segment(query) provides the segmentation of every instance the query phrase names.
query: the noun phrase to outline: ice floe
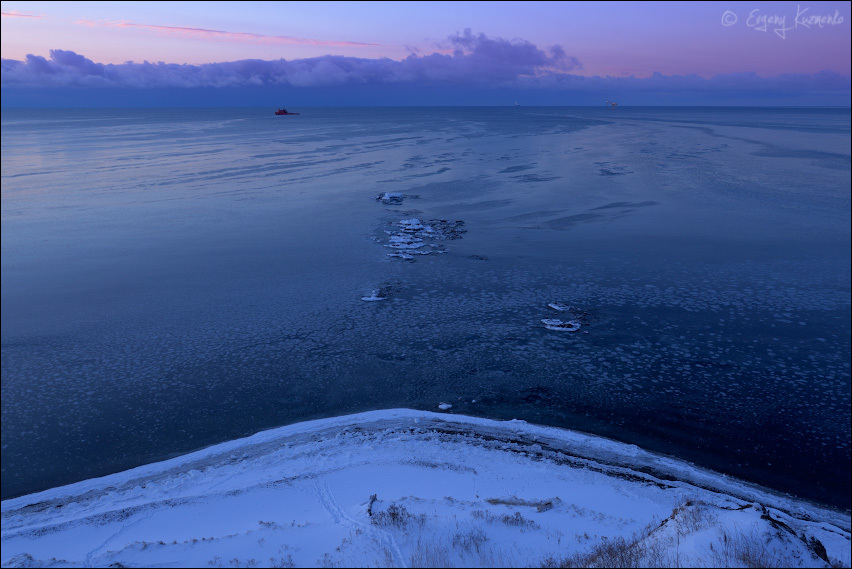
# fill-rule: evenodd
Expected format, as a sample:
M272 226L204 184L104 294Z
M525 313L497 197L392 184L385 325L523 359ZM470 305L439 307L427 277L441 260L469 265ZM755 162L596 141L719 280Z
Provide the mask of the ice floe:
M465 233L464 222L460 220L452 221L444 219L434 219L425 221L415 218L398 221L394 224L403 231L416 237L422 238L441 239L445 240L460 239L463 233Z
M384 246L399 249L416 249L424 246L423 239L404 234L392 234L389 238L389 242Z
M426 244L425 240L449 240L460 239L465 232L464 221L458 220L435 219L424 221L418 218L410 218L392 222L396 230L384 232L388 235L385 243L380 239L375 239L386 247L397 250L386 255L389 257L409 261L415 261L415 255L426 255L448 253L447 248L433 243ZM415 198L419 196L403 194L396 192L384 192L376 195L375 200L390 205L400 205L405 198ZM365 301L370 297L364 297Z
M401 229L407 231L416 231L420 230L424 227L419 219L415 218L410 219L402 220L396 223Z
M401 205L405 199L417 199L419 195L405 194L397 192L384 192L379 194L374 199L386 205Z
M392 223L396 230L388 230L384 232L388 235L387 241L383 246L397 250L397 252L388 254L389 257L402 259L408 261L414 260L414 255L426 255L448 253L447 248L434 243L429 243L426 249L426 240L447 240L460 239L462 234L466 232L463 221L452 221L441 219L423 221L417 218L409 218Z
M366 296L362 297L362 301L378 301L385 300L392 296L399 289L395 286L389 284L373 290L370 296Z
M427 241L451 240L460 239L465 232L464 221L459 220L433 219L425 221L415 217L390 222L394 229L383 231L388 236L384 239L374 236L373 240L395 251L386 254L390 258L413 262L418 255L430 255L448 253L447 248L440 244ZM404 197L419 197L406 195L399 193L381 193L375 199L387 204L400 203ZM369 296L362 297L362 301L375 301L387 299L387 294L382 294L381 290L377 289Z
M541 321L547 329L558 331L576 332L583 326L589 326L588 316L588 312L561 301L554 301L547 305L550 309L565 313L564 317L568 317L564 320L551 318L542 319ZM588 335L588 330L583 332Z
M550 330L574 332L580 329L581 323L576 320L572 320L565 322L558 319L542 319L541 322L545 324L545 328Z
M379 301L386 300L387 296L381 296L379 288L372 291L371 296L366 296L362 297L362 301Z
M386 193L381 193L376 196L376 200L388 205L397 205L402 204L405 196L401 193L394 193L384 192Z

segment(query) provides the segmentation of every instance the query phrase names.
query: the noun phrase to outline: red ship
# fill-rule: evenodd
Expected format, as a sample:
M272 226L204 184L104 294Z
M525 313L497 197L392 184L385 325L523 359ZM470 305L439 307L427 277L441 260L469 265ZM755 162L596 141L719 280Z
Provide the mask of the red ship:
M274 112L275 115L298 115L301 113L296 113L288 112L286 109L280 108Z

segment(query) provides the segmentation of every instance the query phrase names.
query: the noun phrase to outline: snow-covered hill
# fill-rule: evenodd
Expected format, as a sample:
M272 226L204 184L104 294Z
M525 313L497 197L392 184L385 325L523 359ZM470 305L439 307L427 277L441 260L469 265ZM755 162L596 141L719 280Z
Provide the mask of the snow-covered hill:
M850 516L785 496L628 445L593 436L516 421L502 422L456 415L399 409L371 412L297 424L263 432L163 462L2 502L2 566L292 567L401 566L792 566L817 567L850 565Z

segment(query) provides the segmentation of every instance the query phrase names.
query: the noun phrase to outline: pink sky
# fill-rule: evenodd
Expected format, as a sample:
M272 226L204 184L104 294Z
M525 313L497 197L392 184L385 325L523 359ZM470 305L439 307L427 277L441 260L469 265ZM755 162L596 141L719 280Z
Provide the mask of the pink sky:
M534 2L382 3L364 2L238 2L2 2L2 58L22 60L29 54L48 57L51 49L74 51L98 63L155 62L198 64L246 59L289 60L332 55L374 59L384 57L399 61L413 52L423 55L451 50L447 37L468 28L491 37L527 41L543 49L557 44L583 65L574 74L648 77L653 73L711 75L751 71L763 76L830 70L848 76L850 68L850 11L848 2L736 2L720 3L616 2L544 3ZM808 18L823 16L821 22Z

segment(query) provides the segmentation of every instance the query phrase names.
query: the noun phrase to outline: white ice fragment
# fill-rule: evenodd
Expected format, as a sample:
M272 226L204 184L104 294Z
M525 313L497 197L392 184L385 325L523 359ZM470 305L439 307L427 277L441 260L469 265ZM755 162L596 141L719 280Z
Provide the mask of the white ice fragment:
M413 260L414 258L412 254L400 252L397 252L393 253L388 253L387 256L396 258L400 258L404 260Z
M573 320L567 322L557 319L542 319L541 322L545 324L546 329L558 331L566 331L573 332L579 330L581 326L580 322Z
M566 311L570 310L571 306L561 302L555 302L548 304L548 307L558 311Z
M394 234L389 237L389 242L394 243L403 243L422 242L423 239L413 236L404 234Z
M423 229L423 226L419 219L415 218L405 220L401 220L398 224L403 230L410 231L415 231Z
M438 406L439 409L443 410L447 410L451 408L453 406L450 404L441 402Z
M379 296L380 292L378 289L372 291L371 296L368 296L362 297L363 302L364 301L379 301L384 300L388 297L384 296Z
M395 205L402 204L404 197L404 195L400 193L391 193L385 192L377 195L375 199L385 204Z
M402 249L414 249L426 246L422 239L410 235L402 234L394 234L389 237L389 243L384 246L388 247Z

